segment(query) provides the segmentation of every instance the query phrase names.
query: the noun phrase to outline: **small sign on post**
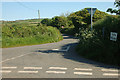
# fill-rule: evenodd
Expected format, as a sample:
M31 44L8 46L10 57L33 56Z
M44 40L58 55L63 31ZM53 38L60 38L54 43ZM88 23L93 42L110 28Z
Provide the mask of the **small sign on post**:
M95 13L97 8L87 8L87 9L90 14L90 15L94 15L94 13Z
M110 35L110 40L115 41L117 41L117 33L115 32L111 32Z

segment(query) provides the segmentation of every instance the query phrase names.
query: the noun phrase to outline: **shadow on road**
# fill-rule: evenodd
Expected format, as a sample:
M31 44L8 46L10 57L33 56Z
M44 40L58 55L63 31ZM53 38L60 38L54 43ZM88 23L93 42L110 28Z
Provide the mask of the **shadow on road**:
M118 69L119 68L120 70L120 67L119 67L108 65L101 63L90 60L84 58L79 55L75 50L75 48L78 43L70 43L72 44L68 44L61 47L62 48L63 47L70 46L70 49L67 51L61 51L57 50L59 51L55 50L39 50L35 52L37 52L46 53L44 54L50 53L48 54L53 53L57 53L55 54L59 53L63 53L62 56L66 59L68 59L79 62L84 63L90 64L96 67L110 68L117 68ZM66 37L68 36L64 37L64 39L68 39L73 38L72 36Z
M64 58L73 60L79 62L90 64L96 67L110 68L115 68L120 69L120 67L109 65L98 62L84 58L81 56L80 57L80 53L79 55L75 50L75 46L76 48L77 43L72 43L74 44L68 44L72 46L71 47L68 52L67 52L62 55ZM65 46L66 46L66 45L65 44Z

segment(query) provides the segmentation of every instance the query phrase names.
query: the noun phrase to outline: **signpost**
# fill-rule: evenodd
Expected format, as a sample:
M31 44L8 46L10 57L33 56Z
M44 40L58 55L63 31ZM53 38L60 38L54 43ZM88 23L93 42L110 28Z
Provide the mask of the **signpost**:
M87 9L91 16L91 31L92 29L92 18L97 8L89 8Z
M111 32L110 35L110 40L115 41L117 41L117 33L115 32Z

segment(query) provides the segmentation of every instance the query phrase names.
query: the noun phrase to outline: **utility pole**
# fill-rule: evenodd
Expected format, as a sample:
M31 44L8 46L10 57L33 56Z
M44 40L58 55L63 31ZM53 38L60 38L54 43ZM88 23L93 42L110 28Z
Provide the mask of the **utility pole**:
M92 20L93 14L92 7L91 9L91 32L92 30Z
M40 11L38 9L38 15L40 21ZM41 25L41 20L40 23Z

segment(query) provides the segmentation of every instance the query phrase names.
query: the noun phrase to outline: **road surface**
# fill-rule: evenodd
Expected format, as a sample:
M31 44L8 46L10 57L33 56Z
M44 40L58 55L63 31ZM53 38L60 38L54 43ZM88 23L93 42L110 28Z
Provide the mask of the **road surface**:
M2 73L2 77L5 78L118 78L118 75L120 75L117 67L112 66L108 65L103 65L105 64L95 62L81 57L75 52L75 47L78 43L78 39L76 39L70 36L64 35L63 34L64 39L62 41L54 43L50 43L38 45L28 46L19 47L9 48L3 48L2 53L2 60L0 63L2 63L2 71L0 71Z

